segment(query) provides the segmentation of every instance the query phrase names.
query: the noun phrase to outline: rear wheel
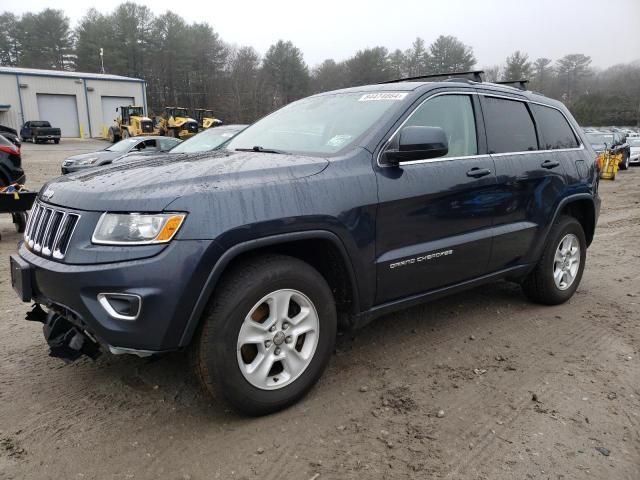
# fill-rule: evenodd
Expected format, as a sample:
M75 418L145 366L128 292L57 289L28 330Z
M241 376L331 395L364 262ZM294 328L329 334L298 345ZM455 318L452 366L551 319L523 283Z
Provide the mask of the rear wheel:
M629 156L627 153L623 153L623 158L621 162L620 161L619 169L622 170L627 170L629 167L629 163L630 161Z
M574 294L580 282L584 269L586 257L586 240L582 226L574 217L566 216L561 216L553 226L548 236L546 245L542 255L536 266L522 284L523 290L527 297L536 302L549 305L564 303Z
M122 139L126 139L130 137L130 135L128 129L124 128L122 131Z
M335 341L337 322L334 300L330 289L323 277L309 265L297 259L279 255L269 255L238 265L223 279L212 300L200 331L192 346L192 358L196 373L204 387L211 393L222 396L237 410L250 415L263 415L285 408L303 397L319 379L329 360Z
M60 143L60 139L54 139L54 144L58 144Z

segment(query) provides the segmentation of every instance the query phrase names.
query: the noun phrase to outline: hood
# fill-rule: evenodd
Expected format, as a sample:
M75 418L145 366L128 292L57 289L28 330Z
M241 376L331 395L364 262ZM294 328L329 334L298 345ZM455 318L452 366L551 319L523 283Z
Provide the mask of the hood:
M114 152L103 150L101 151L93 152L82 154L74 155L66 158L64 164L67 165L74 163L80 160L91 158L97 158L101 160L112 160L121 156L125 153L123 152Z
M265 183L282 183L317 174L326 168L329 162L325 158L253 152L239 152L218 151L195 154L173 155L167 154L109 165L98 169L90 169L60 177L44 185L40 192L47 192L47 202L74 209L100 211L161 211L170 203L184 194L198 191L227 190Z

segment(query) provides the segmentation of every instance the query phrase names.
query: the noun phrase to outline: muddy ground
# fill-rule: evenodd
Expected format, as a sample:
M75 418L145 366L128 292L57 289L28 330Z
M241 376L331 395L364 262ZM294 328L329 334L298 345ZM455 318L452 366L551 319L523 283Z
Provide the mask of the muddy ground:
M640 479L640 167L620 174L615 182L602 182L603 209L581 286L571 302L554 308L529 304L515 284L498 283L385 317L353 335L342 335L327 373L307 398L285 412L258 419L242 418L201 393L187 371L187 361L183 353L152 359L106 355L94 362L85 359L69 366L48 356L40 325L22 320L29 305L20 303L10 287L8 257L19 239L5 215L0 219L0 397L0 479L308 479L413 478L499 479ZM64 141L59 145L24 145L24 162L32 188L58 173L61 159L75 151L92 150L100 142Z

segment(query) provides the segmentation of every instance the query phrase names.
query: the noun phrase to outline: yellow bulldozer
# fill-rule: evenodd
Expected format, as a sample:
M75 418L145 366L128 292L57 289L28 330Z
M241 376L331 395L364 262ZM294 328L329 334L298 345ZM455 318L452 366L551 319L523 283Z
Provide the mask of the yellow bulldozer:
M159 135L158 130L154 129L153 122L150 118L144 115L144 110L142 106L134 106L130 105L116 108L116 110L119 114L115 120L116 124L110 127L108 131L107 136L110 142L114 143L122 139L136 136Z
M163 114L157 121L157 125L160 135L165 135L177 138L184 139L188 138L198 133L198 122L189 116L186 108L180 107L165 107L165 110Z
M213 110L209 109L203 109L199 108L194 110L194 114L195 119L198 123L200 129L209 129L209 128L221 125L223 122L214 116Z

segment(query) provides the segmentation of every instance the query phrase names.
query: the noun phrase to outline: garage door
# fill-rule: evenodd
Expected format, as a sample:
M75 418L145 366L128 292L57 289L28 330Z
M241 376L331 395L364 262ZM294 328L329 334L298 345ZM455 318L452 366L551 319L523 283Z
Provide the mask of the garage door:
M53 127L57 127L61 129L61 135L64 137L80 137L76 99L76 95L37 94L37 100L39 115L39 120L49 121Z
M102 116L102 125L100 125L100 132L101 136L106 136L106 133L111 126L115 124L114 120L119 114L115 109L123 106L134 105L134 99L130 97L101 96Z

